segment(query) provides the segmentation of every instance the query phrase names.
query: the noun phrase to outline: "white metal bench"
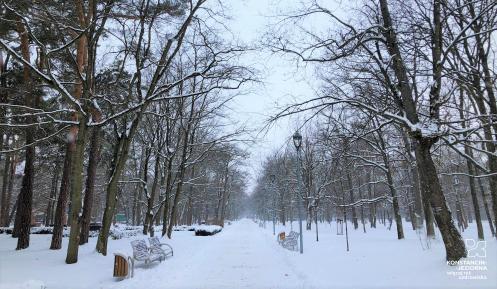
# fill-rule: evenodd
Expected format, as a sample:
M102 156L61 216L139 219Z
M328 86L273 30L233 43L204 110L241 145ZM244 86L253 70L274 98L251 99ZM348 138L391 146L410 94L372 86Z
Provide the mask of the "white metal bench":
M165 260L165 255L162 254L157 252L152 252L148 246L146 244L145 240L135 240L131 242L131 245L133 249L133 262L132 266L134 267L134 260L139 261L141 261L147 264L151 263L155 261L160 261Z
M292 231L283 239L283 240L281 243L282 246L287 249L295 251L298 249L298 243L299 233Z
M164 259L170 256L173 256L173 250L171 246L165 243L161 243L158 237L150 237L149 240L150 248L150 252L153 254L159 254L164 256Z

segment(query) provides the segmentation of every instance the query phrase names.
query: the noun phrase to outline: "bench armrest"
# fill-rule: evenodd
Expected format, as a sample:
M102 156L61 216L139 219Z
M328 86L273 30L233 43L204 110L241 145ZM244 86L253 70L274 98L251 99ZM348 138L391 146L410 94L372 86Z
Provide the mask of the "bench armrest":
M167 246L172 252L173 250L173 249L169 244L165 243L160 243L161 247L163 246Z

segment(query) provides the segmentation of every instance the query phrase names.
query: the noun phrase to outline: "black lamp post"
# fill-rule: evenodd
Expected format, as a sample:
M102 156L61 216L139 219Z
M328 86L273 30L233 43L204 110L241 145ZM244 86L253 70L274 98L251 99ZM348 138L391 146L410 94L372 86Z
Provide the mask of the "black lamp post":
M302 144L302 135L297 131L296 131L293 136L293 140L297 153L297 189L298 207L299 221L300 247L299 245L300 250L300 254L303 254L303 241L302 220L302 200L300 195L301 189L300 176L301 178L300 163L300 155Z
M272 211L273 231L273 235L275 235L275 217L276 209L275 192L274 184L275 180L275 176L276 175L272 174L270 176L271 189L272 197L272 207L273 213Z

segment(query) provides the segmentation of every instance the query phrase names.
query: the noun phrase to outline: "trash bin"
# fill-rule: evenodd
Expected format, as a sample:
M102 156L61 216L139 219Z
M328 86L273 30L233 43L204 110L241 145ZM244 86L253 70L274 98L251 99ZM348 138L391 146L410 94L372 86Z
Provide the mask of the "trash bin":
M283 243L283 240L284 242L286 235L285 237L285 232L280 232L278 235L278 240L277 238L278 243L281 243L279 244Z
M130 268L132 265L130 260L131 258L121 253L114 253L115 258L114 265L114 271L113 276L119 278L127 278L130 272ZM131 269L131 273L130 277L132 277L133 273L132 267Z

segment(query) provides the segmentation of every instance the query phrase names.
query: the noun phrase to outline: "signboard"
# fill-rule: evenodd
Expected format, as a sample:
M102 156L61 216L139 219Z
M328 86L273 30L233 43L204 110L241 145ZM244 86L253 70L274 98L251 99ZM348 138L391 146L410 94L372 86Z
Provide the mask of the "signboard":
M126 215L121 213L119 213L115 215L115 222L124 223L126 223L127 219L126 220Z

